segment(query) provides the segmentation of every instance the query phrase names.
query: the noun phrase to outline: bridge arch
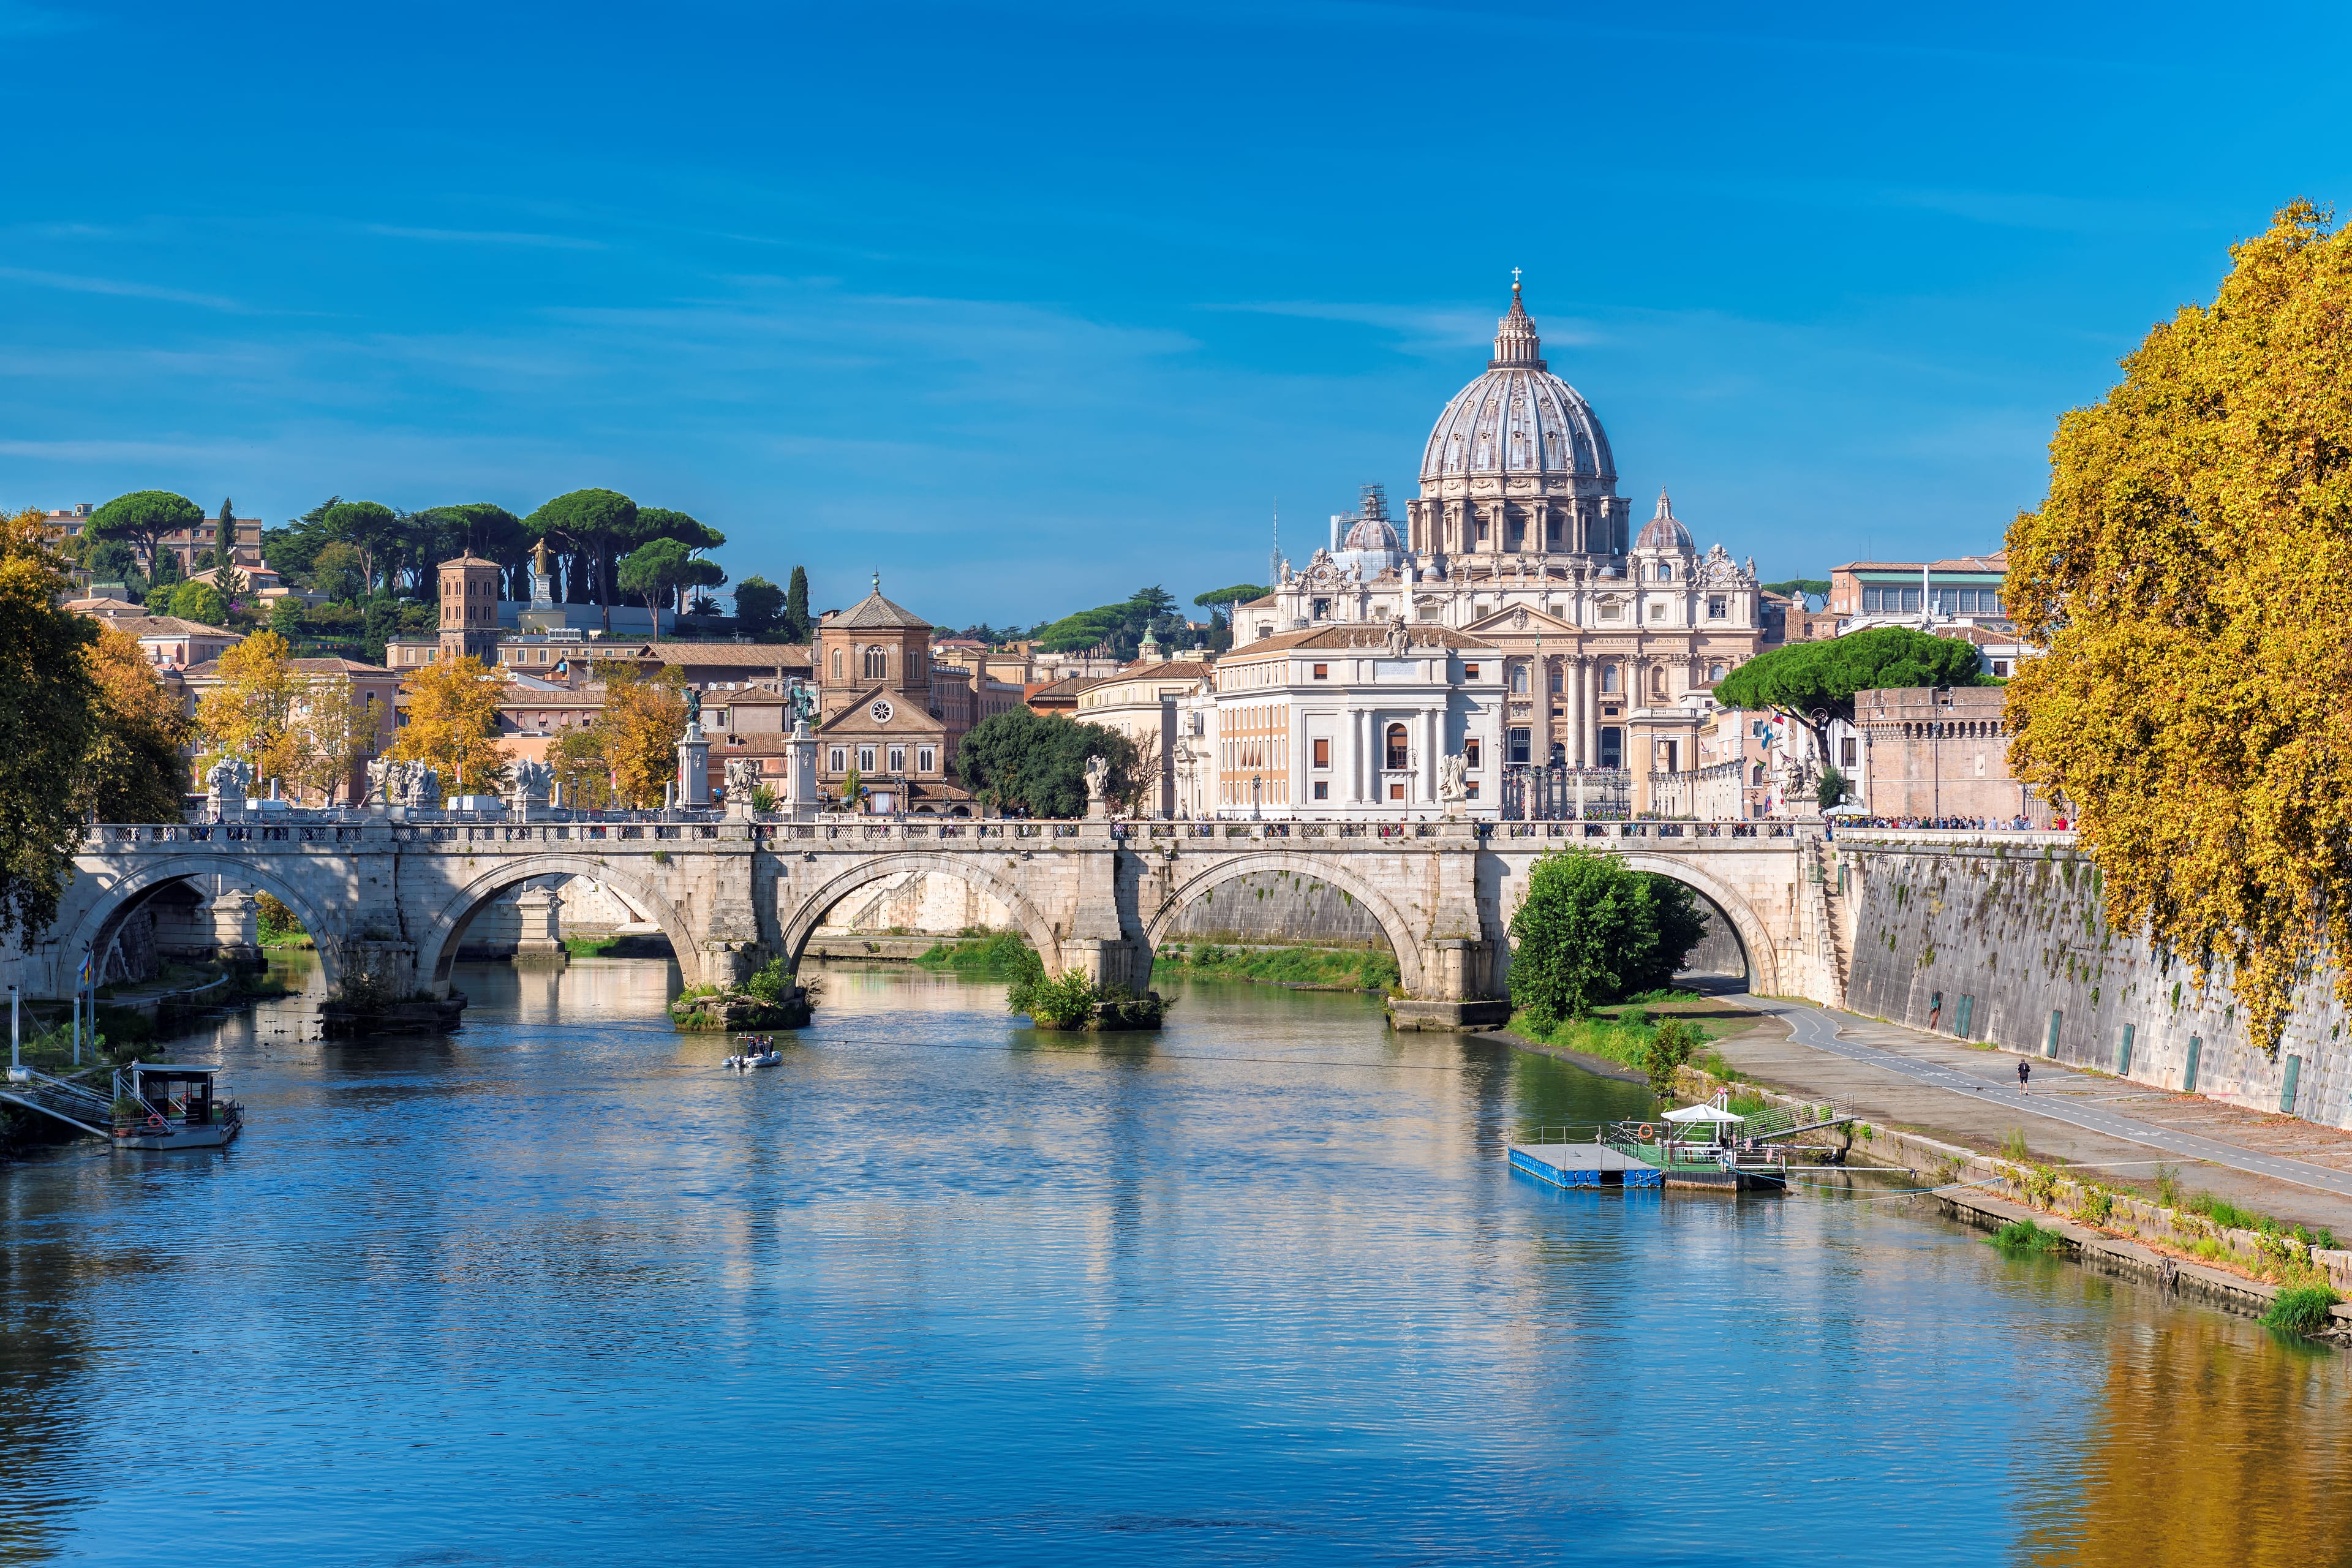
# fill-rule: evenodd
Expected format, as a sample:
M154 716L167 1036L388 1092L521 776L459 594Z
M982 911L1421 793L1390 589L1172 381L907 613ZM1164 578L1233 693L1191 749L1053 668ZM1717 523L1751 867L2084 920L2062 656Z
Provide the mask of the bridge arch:
M995 899L1010 911L1039 955L1049 976L1063 973L1060 934L1019 885L979 862L975 855L912 851L880 855L836 872L803 898L782 923L779 946L788 968L797 971L804 947L827 913L861 889L880 880L915 871L937 872L956 878Z
M672 900L622 860L603 860L577 854L551 853L494 860L487 870L456 889L426 922L418 943L416 968L419 984L428 987L436 997L446 997L462 936L483 908L513 886L541 877L578 875L616 887L657 923L669 939L688 985L703 980L703 950Z
M51 980L54 994L69 994L82 951L102 955L121 923L167 889L201 878L219 878L231 884L267 891L285 904L313 939L324 984L331 993L341 984L341 965L337 942L348 933L299 882L268 868L265 858L205 853L171 856L140 863L84 897L78 887L69 890L58 924L52 928L58 946ZM99 873L79 867L74 881L96 883Z
M1162 904L1145 920L1145 936L1149 952L1155 953L1179 914L1199 897L1223 883L1261 871L1310 877L1346 892L1369 910L1388 940L1399 967L1401 981L1408 994L1422 995L1423 979L1421 943L1411 920L1384 894L1337 858L1283 850L1238 853L1202 867L1171 885Z

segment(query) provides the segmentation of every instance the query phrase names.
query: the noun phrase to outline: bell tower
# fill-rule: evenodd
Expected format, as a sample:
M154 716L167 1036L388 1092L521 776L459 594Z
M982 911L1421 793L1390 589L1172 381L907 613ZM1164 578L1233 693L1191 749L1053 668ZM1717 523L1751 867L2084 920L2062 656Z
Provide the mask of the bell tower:
M468 554L443 563L439 567L440 616L439 628L440 656L444 660L468 656L494 664L500 634L499 591L503 570L495 563Z

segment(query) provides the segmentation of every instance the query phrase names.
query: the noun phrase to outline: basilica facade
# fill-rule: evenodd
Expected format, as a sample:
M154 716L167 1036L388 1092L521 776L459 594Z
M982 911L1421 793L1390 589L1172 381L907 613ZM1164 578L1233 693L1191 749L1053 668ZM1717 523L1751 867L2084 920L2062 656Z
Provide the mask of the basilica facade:
M1636 802L1649 798L1648 779L1700 768L1698 736L1716 712L1710 691L1731 669L1763 648L1767 628L1753 563L1735 561L1719 543L1702 552L1663 490L1649 519L1635 528L1606 434L1589 402L1549 367L1516 282L1486 370L1446 404L1423 446L1418 496L1407 503L1401 531L1379 487L1367 485L1359 511L1333 518L1330 541L1300 568L1282 561L1271 593L1234 609L1235 654L1255 642L1348 623L1400 623L1411 632L1444 630L1500 655L1504 670L1497 726L1501 763L1626 771Z

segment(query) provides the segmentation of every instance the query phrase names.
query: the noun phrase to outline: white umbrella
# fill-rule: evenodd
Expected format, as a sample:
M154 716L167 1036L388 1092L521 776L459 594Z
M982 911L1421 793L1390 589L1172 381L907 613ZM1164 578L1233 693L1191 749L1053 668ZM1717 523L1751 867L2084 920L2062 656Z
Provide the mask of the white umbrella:
M1700 1104L1665 1112L1664 1120L1680 1124L1703 1123L1727 1124L1743 1122L1745 1118L1711 1104Z

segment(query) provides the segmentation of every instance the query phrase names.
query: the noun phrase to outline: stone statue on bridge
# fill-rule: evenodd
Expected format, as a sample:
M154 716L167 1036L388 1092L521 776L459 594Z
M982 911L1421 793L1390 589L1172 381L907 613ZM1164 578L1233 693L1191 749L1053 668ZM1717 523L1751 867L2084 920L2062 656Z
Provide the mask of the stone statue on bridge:
M249 765L241 758L231 755L221 758L206 773L209 811L215 816L239 815L244 811L251 774Z
M526 814L534 810L543 810L549 806L555 774L551 765L545 762L525 759L511 764L508 801L510 809Z
M1440 763L1439 797L1444 808L1444 816L1448 818L1458 817L1468 796L1467 757L1461 753L1444 755Z
M1096 755L1087 757L1083 766L1087 794L1087 817L1099 820L1107 812L1106 794L1111 767L1105 758Z
M404 796L405 804L415 809L439 809L442 804L442 787L437 771L429 763L408 763Z
M732 815L749 816L754 811L753 795L761 782L761 764L757 758L725 758L724 764L724 781L727 805Z

